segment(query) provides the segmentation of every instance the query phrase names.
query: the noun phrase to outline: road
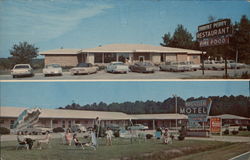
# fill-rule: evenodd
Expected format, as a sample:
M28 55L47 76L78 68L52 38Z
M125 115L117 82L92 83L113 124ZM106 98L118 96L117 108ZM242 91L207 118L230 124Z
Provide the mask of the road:
M222 78L222 77L225 73L225 71L219 71L205 70L205 74L206 75L202 76L202 71L200 70L192 72L169 72L157 71L154 73L140 73L130 72L127 74L117 74L107 73L103 70L95 74L85 75L81 75L71 76L69 72L65 72L64 71L63 76L54 76L44 77L42 73L36 73L34 77L22 77L13 79L11 75L0 75L0 80L53 80L136 80L145 80L143 79L151 80L155 80L174 79L191 79L218 78ZM228 71L229 76L232 77L236 74L235 73L239 76L241 76L243 72L247 72L250 73L250 68L248 67L249 68L240 69L236 70L230 69Z
M248 152L247 152L237 156L230 159L228 160L250 160L250 151Z

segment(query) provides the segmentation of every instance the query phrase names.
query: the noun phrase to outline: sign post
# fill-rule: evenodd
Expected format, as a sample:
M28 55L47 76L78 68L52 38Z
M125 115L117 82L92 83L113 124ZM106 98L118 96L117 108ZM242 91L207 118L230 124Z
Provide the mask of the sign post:
M204 76L204 64L203 49L204 47L219 46L228 45L229 43L229 37L231 36L232 32L231 20L229 19L223 19L218 21L198 26L198 31L196 35L197 40L199 43L199 45L202 49L203 64L202 65L202 73ZM225 53L225 75L227 79L227 56Z

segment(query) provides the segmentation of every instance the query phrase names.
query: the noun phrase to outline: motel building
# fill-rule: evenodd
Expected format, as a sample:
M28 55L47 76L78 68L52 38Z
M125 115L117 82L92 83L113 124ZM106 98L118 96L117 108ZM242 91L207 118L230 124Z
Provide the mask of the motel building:
M202 52L197 50L193 50L177 48L157 46L150 45L144 44L111 44L109 45L99 46L95 48L85 49L58 49L39 52L39 54L45 56L45 65L54 63L59 64L62 66L75 66L79 63L84 62L93 64L98 65L105 65L113 61L121 61L130 64L141 61L150 62L154 64L158 64L169 61L183 62L184 61L192 61L196 64L200 64L201 56Z
M113 112L93 111L75 110L53 109L41 109L41 113L39 117L38 125L45 127L52 128L62 127L63 128L69 128L75 124L83 124L86 128L94 126L94 121L98 116L101 121L101 126L103 127L114 124L123 127L131 125L131 120L133 124L142 124L146 125L151 129L155 129L159 127L163 127L174 128L176 125L176 119L178 127L183 126L181 125L186 125L187 121L187 116L183 114L150 114L130 115L120 112ZM0 126L5 128L12 129L15 121L20 114L27 108L15 107L0 107L1 111L0 118Z

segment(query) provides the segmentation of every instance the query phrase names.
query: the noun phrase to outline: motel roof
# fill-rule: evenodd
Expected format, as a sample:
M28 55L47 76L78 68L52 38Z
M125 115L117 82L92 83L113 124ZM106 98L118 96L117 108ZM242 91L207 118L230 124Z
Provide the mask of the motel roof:
M151 53L178 53L197 54L202 54L202 52L197 50L184 49L180 48L167 47L150 45L146 44L108 44L110 45L106 45L95 47L97 48L81 49L58 49L39 52L40 55L50 55L59 54L57 55L64 54L73 54L71 55L82 53L146 53L144 52Z
M250 121L250 118L240 116L228 114L224 114L220 115L214 116L209 116L209 118L216 117L220 117L220 118L225 120L226 119L249 119Z
M180 114L144 114L130 115L120 112L113 112L95 111L75 110L54 109L41 109L42 114L41 112L40 118L52 118L57 119L61 118L68 119L94 119L98 117L103 120L125 120L134 119L138 120L151 119L159 120L168 119L187 119L187 116ZM19 107L0 107L1 112L0 113L0 117L11 118L16 118L27 108Z

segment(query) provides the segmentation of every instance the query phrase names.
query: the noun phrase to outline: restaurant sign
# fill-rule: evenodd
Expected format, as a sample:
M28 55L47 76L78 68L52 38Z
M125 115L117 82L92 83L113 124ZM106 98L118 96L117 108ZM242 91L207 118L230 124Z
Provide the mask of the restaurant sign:
M232 33L232 28L230 19L223 19L218 21L210 23L204 25L198 26L198 31L196 35L196 37L200 45L200 47L205 47L212 46L229 44L229 37Z

